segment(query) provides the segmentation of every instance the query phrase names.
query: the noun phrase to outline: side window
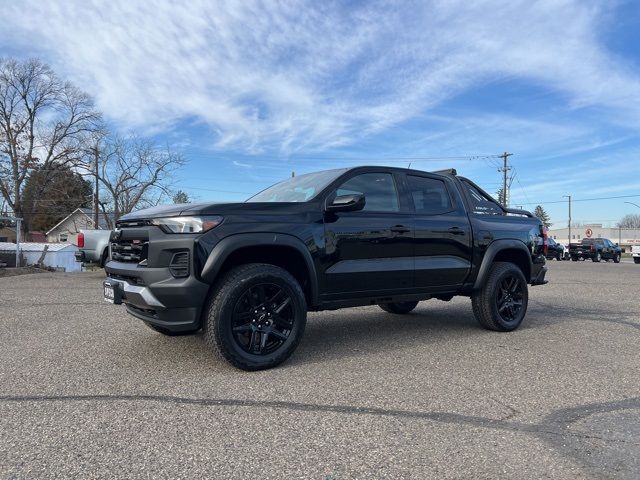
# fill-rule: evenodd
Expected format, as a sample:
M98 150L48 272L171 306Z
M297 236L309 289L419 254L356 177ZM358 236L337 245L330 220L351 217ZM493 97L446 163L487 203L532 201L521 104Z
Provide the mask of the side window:
M434 215L449 212L452 208L451 200L445 184L442 180L411 175L407 176L409 192L416 212L429 215Z
M466 182L463 182L471 198L473 213L479 214L502 215L505 213L500 206L492 199L483 194L472 185Z
M397 192L394 180L392 175L388 173L365 173L354 177L347 181L338 188L336 193L337 195L364 194L366 202L363 211L386 211L395 212L399 211L399 204Z

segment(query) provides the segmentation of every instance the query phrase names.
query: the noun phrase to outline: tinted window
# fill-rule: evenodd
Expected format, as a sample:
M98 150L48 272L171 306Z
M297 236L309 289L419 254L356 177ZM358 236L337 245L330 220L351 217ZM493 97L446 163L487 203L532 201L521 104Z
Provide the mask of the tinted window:
M505 213L497 203L496 201L485 195L469 183L463 182L467 189L472 202L473 213L484 214L502 215Z
M398 211L399 207L397 191L395 185L392 175L387 173L367 173L353 177L338 188L336 193L337 195L364 194L366 202L363 211Z
M407 176L410 195L416 212L427 214L439 214L452 210L452 204L444 182L436 179L410 175Z

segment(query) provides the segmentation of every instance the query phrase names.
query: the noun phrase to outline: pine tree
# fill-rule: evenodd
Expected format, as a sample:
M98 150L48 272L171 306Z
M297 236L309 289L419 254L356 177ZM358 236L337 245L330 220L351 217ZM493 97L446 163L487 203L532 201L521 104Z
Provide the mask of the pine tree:
M550 218L548 214L541 205L539 205L535 207L534 214L536 217L542 221L543 225L547 228L551 227L553 225L550 221Z

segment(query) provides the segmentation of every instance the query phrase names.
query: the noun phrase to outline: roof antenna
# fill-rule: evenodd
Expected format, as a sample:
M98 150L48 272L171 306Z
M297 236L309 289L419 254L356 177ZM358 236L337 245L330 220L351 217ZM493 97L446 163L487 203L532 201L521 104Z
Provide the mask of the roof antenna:
M407 169L408 167L408 169L412 167L411 166L412 162L409 162Z

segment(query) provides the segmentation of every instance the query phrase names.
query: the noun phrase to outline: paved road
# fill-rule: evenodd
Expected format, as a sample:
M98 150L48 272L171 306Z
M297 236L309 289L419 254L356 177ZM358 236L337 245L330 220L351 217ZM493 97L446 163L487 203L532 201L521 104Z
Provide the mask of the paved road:
M476 328L468 299L423 302L414 313L398 317L372 307L311 314L304 341L287 364L271 371L246 373L214 360L198 336L169 338L156 333L101 299L100 274L38 274L0 279L0 478L199 478L432 478L639 478L640 467L640 265L554 262L550 262L550 285L531 289L529 314L521 330L505 335Z

